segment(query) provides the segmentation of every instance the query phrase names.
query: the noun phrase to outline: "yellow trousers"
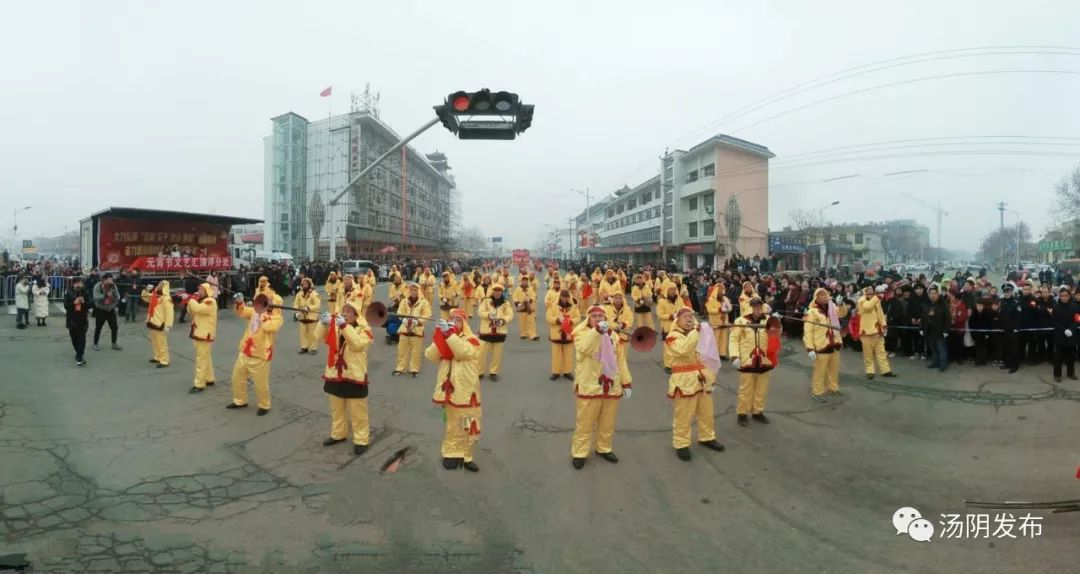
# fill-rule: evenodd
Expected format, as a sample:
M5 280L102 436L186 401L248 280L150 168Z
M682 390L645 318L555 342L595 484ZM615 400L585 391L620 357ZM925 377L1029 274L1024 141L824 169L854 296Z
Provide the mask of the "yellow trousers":
M504 343L502 342L495 342L481 341L478 368L479 374L484 375L489 353L491 357L491 362L490 367L487 371L488 374L498 374L501 367Z
M608 399L596 398L590 399L576 398L576 418L575 429L572 440L572 458L586 458L589 454L594 432L596 436L596 452L601 453L612 453L612 442L620 399Z
M655 330L655 326L652 312L647 312L643 313L634 313L634 329L643 326L648 327Z
M537 337L536 324L536 312L526 313L518 312L519 322L519 328L520 336L530 339Z
M884 338L879 335L867 335L863 334L860 339L862 344L864 361L864 366L866 374L874 374L875 358L878 371L883 374L891 371L884 346Z
M714 336L716 340L718 352L721 357L728 357L728 351L730 331L730 327L714 327Z
M434 298L434 288L425 287L420 290L425 299L434 306L435 299Z
M212 342L194 340L195 356L195 364L194 387L199 388L205 388L207 382L215 382L215 377L212 359Z
M442 458L462 458L466 462L473 462L473 446L479 438L481 427L481 407L460 408L451 406L445 406L444 411L446 422L441 448Z
M551 374L573 374L573 362L575 349L573 343L562 344L551 342Z
M698 442L716 439L714 423L714 409L712 395L703 392L689 397L674 397L673 436L673 446L677 449L689 447L691 443L691 425L696 417L698 432Z
M838 391L839 354L838 350L831 353L818 354L814 364L812 378L812 395L819 396L824 394L827 390L833 392Z
M663 321L661 321L661 334L660 332L661 339L659 342L663 347L662 355L664 368L670 367L672 363L672 356L673 354L668 345L665 343L664 338L670 331L672 327L672 322L667 322L667 324Z
M254 385L258 408L270 409L271 405L269 386L270 362L264 359L244 355L240 354L235 362L231 382L234 403L238 405L246 405L248 401L247 380L251 380Z
M315 332L318 322L314 322L310 323L299 323L299 332L300 348L304 350L315 350L318 345L315 339Z
M418 373L420 369L420 362L421 348L423 344L423 338L418 336L400 336L397 348L397 360L395 370L402 372Z
M341 305L339 305L339 301L335 300L328 300L327 305L327 311L332 314L339 314L341 311Z
M159 363L163 365L168 365L170 361L167 332L163 331L149 329L149 338L152 348L153 358Z
M368 446L370 437L369 425L368 402L366 398L344 398L329 394L328 398L331 418L331 426L330 437L336 440L341 440L347 437L348 427L351 423L353 444Z
M737 414L741 415L764 412L771 372L757 373L741 372L737 400Z
M616 347L616 357L619 369L619 383L624 386L632 384L632 377L629 370L627 361L628 355L629 342L625 342L621 340Z
M472 319L475 313L477 306L477 300L474 298L466 298L464 306L464 310L467 314L467 318Z

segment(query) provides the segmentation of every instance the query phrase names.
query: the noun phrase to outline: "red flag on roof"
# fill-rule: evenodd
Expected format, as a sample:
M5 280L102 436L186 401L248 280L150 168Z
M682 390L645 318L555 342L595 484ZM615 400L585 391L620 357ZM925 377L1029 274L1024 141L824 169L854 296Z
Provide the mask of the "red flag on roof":
M331 95L332 93L332 86L326 88L322 91L320 93L320 97L327 97Z

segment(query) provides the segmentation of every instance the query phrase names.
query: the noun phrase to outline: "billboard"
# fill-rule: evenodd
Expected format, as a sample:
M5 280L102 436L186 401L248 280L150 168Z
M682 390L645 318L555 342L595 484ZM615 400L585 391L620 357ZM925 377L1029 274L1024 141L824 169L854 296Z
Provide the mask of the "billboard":
M98 250L99 268L103 271L113 271L129 268L158 271L193 269L230 269L232 265L228 242L230 225L190 220L158 219L131 219L115 217L101 217L98 222Z

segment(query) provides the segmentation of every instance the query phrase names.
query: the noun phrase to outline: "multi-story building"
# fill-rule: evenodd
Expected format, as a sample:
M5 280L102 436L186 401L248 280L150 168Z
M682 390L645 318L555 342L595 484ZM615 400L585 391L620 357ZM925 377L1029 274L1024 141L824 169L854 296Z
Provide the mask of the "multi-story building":
M627 186L615 192L606 206L603 223L599 233L599 246L596 250L597 260L614 260L627 261L633 264L656 263L662 262L660 238L662 205L659 175L631 188Z
M889 263L895 263L925 261L927 255L926 251L929 246L930 230L927 226L918 224L916 220L910 219L900 219L868 224L880 230L883 240L883 249L885 253L885 260Z
M662 248L670 259L674 258L684 268L722 265L723 261L736 254L749 258L768 255L768 220L769 200L768 160L776 156L767 147L719 133L685 151L678 150L662 157L660 177L664 191L663 207Z
M460 203L445 155L437 153L427 158L407 145L399 154L384 161L361 181L355 184L336 207L329 204L351 179L402 138L373 114L364 111L344 114L313 122L292 112L273 118L273 133L265 138L264 202L265 220L264 249L285 252L298 259L327 258L330 252L329 236L337 237L336 254L338 258L368 257L381 252L393 251L428 254L444 251L460 228Z
M588 209L582 211L574 220L578 241L576 248L575 257L591 261L595 260L601 246L600 233L605 225L606 209L611 201L612 197L607 197L589 205Z

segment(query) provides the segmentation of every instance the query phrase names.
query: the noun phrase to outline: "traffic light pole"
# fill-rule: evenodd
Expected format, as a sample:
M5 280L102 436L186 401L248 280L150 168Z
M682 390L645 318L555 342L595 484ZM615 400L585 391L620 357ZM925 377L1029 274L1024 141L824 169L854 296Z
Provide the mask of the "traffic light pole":
M382 162L424 132L440 122L440 118L436 117L392 146L384 153L368 165L349 181L339 193L329 201L331 222L330 239L330 251L329 256L331 261L336 260L337 231L334 216L335 210L341 199L352 187Z

